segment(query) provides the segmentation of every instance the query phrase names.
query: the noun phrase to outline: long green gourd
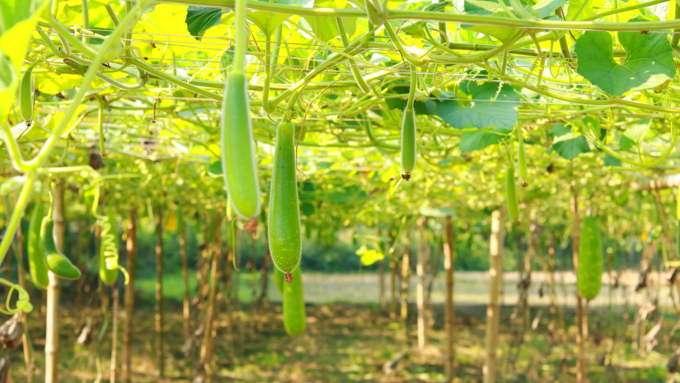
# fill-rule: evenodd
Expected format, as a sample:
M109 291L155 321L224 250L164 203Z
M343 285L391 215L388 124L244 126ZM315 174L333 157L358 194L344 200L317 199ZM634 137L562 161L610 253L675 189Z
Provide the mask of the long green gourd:
M29 270L33 284L41 290L45 290L49 284L48 271L44 254L40 244L40 234L42 221L45 216L45 206L41 203L37 203L34 208L30 220L28 236L28 252Z
M603 270L603 257L601 241L597 218L593 216L585 217L581 230L577 274L577 285L579 294L584 298L588 300L593 300L599 294L601 287L601 281Z
M250 114L248 94L248 80L244 68L246 48L245 29L245 23L247 0L237 0L235 10L235 51L233 67L226 77L221 117L221 141L222 145L221 156L223 173L228 194L233 207L237 214L243 218L251 218L256 216L260 209L260 194L255 155L252 126Z
M301 274L301 268L297 267L293 272L293 278L291 282L283 284L283 304L284 326L287 333L292 336L300 335L304 333L306 326L306 316L303 289L303 284Z
M34 112L34 100L32 82L32 71L37 64L42 61L40 59L36 59L33 63L32 62L22 76L20 84L20 113L25 122L27 127L30 127L32 123Z
M520 217L518 201L516 190L516 185L515 181L514 168L511 161L507 167L506 180L506 195L508 211L509 215L514 222L519 225L520 221Z
M407 105L404 110L404 118L402 122L401 139L401 160L403 173L401 178L407 181L410 180L410 173L415 169L417 154L417 142L416 123L414 106L415 96L417 85L417 72L415 67L411 66L411 82Z
M60 253L56 246L53 235L54 223L53 218L49 215L42 220L40 235L40 243L45 257L47 268L59 277L66 279L78 279L81 275L80 270L72 264L70 260L67 257Z
M301 254L301 234L295 160L295 149L294 128L293 124L287 121L281 121L277 127L277 132L273 165L268 221L268 234L270 251L274 265L286 275L286 282L290 283L291 274L298 265Z

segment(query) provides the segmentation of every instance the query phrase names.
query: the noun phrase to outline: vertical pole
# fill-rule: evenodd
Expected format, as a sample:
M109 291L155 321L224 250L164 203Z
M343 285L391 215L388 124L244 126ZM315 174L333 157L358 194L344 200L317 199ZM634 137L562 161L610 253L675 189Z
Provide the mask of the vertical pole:
M418 277L417 292L417 333L418 347L422 350L426 345L427 341L426 337L425 314L425 278L426 278L424 266L427 262L425 230L428 218L422 217L417 220L419 235L417 260L417 273Z
M454 231L451 217L447 215L445 224L446 238L444 245L444 266L446 273L446 290L445 313L446 347L446 363L445 367L447 383L453 382L455 374L455 320L454 301L455 253Z
M46 332L45 351L45 383L58 383L59 336L59 315L60 293L60 282L58 277L48 270L49 282L47 289ZM53 234L58 251L63 251L64 243L64 235L65 229L63 187L62 181L58 180L54 188L53 217L55 225Z
M112 344L110 372L110 383L116 383L116 372L117 350L118 319L119 303L119 293L114 283L111 287L112 287L112 297L113 301L112 318Z
M137 243L136 239L137 219L137 213L136 208L132 207L127 220L127 235L126 244L127 256L126 265L129 276L129 282L125 287L124 308L125 312L123 336L123 353L122 378L123 383L131 383L131 373L132 375L131 364L132 332L132 327L134 304L134 288L136 268L136 263Z
M401 317L403 324L403 328L405 339L408 342L408 328L407 324L408 314L408 295L409 285L410 263L410 243L409 236L407 231L404 238L404 253L402 257L402 268L401 272L402 276L401 297L402 295L401 306Z
M490 273L491 279L489 303L487 310L486 333L486 360L483 371L484 379L484 383L494 383L496 375L496 358L500 310L499 297L502 278L502 261L504 241L504 234L503 215L501 210L496 210L492 213L491 224L490 249Z
M156 269L157 273L156 294L156 313L155 318L156 340L156 351L158 359L159 378L164 378L164 362L163 339L163 290L162 288L163 280L163 222L162 207L158 204L156 220L156 230L157 242L155 250L156 256Z
M206 381L210 382L212 377L212 369L211 365L213 356L214 338L216 332L214 329L214 323L216 315L216 308L217 304L216 299L219 282L219 267L222 256L221 247L221 216L217 215L215 219L215 231L214 246L210 280L210 289L208 298L204 329L205 327L203 345L200 356L206 375Z
M577 383L585 382L585 353L583 327L583 303L578 291L575 292L577 305L576 310L577 332L576 340L578 348L577 371ZM580 219L578 207L578 196L576 188L572 185L571 189L572 233L572 252L574 272L577 273L578 262L580 241Z
M381 309L384 313L387 309L387 304L385 290L385 261L383 258L379 263L379 275L380 295Z
M184 332L185 340L187 340L191 337L190 308L191 298L190 294L188 276L188 265L187 252L185 219L182 219L179 229L179 239L183 281L184 285L184 295L183 308Z

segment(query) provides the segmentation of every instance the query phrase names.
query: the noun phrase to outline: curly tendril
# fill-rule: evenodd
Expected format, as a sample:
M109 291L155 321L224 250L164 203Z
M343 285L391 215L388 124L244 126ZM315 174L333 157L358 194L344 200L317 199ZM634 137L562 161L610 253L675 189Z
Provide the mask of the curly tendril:
M129 275L125 268L119 265L118 261L119 259L118 248L115 237L111 231L112 225L108 216L99 215L97 212L100 190L100 184L95 184L95 193L92 208L92 212L102 230L100 235L101 239L101 245L104 249L105 265L108 270L119 270L124 274L126 286L129 282Z
M3 278L0 278L0 284L7 285L10 289L7 297L6 304L6 309L0 308L0 312L7 315L13 315L22 310L25 313L29 313L33 310L33 306L30 302L30 297L26 290L17 284L15 284ZM16 308L10 308L10 303L14 290L18 291L18 300L16 303Z

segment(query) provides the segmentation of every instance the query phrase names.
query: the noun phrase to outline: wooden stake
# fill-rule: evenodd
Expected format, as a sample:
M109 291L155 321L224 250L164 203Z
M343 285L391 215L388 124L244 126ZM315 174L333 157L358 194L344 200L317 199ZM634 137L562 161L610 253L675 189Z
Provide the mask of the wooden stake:
M156 294L156 313L155 318L156 340L156 351L158 359L158 369L160 378L164 378L164 361L163 338L163 236L163 222L162 207L159 205L157 209L156 224L156 230L157 242L155 250L156 256L156 269L157 273Z
M501 210L496 210L492 213L491 224L490 249L490 274L491 278L489 303L487 310L486 333L486 361L483 369L484 383L494 383L496 375L496 358L500 310L499 298L502 279L502 261L504 241L504 232L503 215Z
M417 260L417 273L418 277L417 292L417 326L418 346L421 350L426 346L427 338L425 320L425 288L426 278L424 266L428 262L427 257L425 232L425 228L427 224L427 217L420 217L417 222L418 226L419 236Z
M132 336L134 301L134 289L136 269L136 264L137 242L136 238L137 224L137 212L135 207L131 207L127 221L126 247L127 253L126 267L129 275L129 281L125 288L124 305L125 316L124 320L123 341L123 350L122 383L130 383L132 374L131 361Z
M46 329L45 352L45 383L58 383L59 336L59 316L60 294L60 281L58 277L48 270L49 282L47 290ZM61 181L57 181L54 190L53 219L55 223L54 233L54 237L57 248L61 252L63 252L65 226L63 198L63 186Z
M446 382L453 382L455 375L455 319L454 302L455 252L454 231L451 217L447 216L445 220L446 240L444 244L444 266L446 273L446 289L445 312L446 348L446 360L445 364L446 378Z

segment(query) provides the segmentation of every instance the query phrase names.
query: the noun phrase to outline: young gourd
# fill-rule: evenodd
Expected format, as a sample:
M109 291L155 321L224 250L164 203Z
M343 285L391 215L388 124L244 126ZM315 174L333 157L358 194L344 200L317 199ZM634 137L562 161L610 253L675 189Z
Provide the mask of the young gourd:
M59 277L66 279L76 279L80 278L81 274L80 270L72 264L70 260L67 257L60 253L56 246L53 235L54 223L52 217L48 216L42 220L40 235L40 244L44 254L47 268Z
M301 268L297 267L293 272L292 282L283 284L283 304L284 326L286 331L289 335L296 336L304 333L306 326L306 316L303 289L303 285L301 273Z
M28 249L29 270L33 284L41 290L45 290L49 284L48 271L44 254L40 244L41 238L40 240L41 225L42 221L45 216L45 206L41 203L37 203L34 208L31 216L27 241Z
M577 284L579 295L588 300L592 300L599 294L601 287L601 279L603 271L603 258L602 247L597 219L594 215L585 218L582 226L581 231L577 272Z
M520 217L518 201L516 190L516 185L515 181L514 168L511 162L507 168L506 179L506 197L507 201L508 213L512 220L518 225L520 224Z
M256 216L260 209L260 192L256 165L253 135L248 95L248 79L244 68L246 47L247 43L245 38L246 28L245 22L247 1L236 1L235 16L235 51L233 67L226 77L221 117L221 152L222 168L228 195L234 210L241 218L251 218Z
M301 254L301 235L295 160L295 149L294 128L293 124L287 121L283 121L278 124L274 157L268 218L268 236L271 256L275 266L286 275L286 282L290 283L291 274L298 265Z

